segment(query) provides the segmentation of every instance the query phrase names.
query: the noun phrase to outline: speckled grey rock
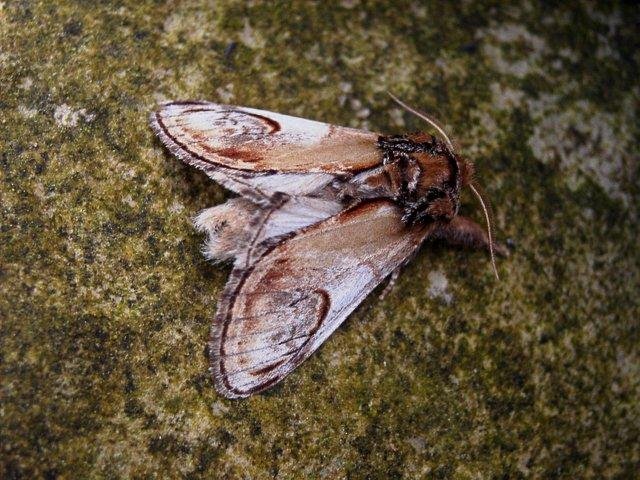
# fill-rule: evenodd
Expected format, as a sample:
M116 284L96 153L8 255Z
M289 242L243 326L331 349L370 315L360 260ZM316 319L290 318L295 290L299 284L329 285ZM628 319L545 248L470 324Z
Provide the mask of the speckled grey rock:
M93 2L12 0L0 3L0 478L632 478L640 468L640 255L638 249L640 53L639 7L582 3L555 8L528 2L506 8L499 2L463 2L453 7L434 2L271 2L147 1ZM226 191L165 153L147 126L147 114L163 99L199 98L246 105L389 133L425 128L390 102L386 90L437 116L456 137L462 153L476 163L479 180L494 203L497 236L513 245L511 258L498 260L502 281L494 281L486 254L426 245L385 300L370 298L312 358L271 392L240 402L218 397L209 378L204 348L217 298L229 267L208 265L199 252L202 240L189 223L193 214L230 196ZM482 220L477 204L468 195L463 211Z

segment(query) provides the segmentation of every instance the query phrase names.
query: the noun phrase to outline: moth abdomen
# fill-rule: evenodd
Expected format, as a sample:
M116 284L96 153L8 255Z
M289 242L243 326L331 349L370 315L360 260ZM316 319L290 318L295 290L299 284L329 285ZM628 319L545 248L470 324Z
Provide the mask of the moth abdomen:
M204 232L207 236L203 250L205 257L215 261L225 261L234 258L239 252L243 250L250 240L250 232L248 228L249 223L258 213L258 207L249 200L242 198L234 198L223 204L203 210L194 219L194 226L200 231Z

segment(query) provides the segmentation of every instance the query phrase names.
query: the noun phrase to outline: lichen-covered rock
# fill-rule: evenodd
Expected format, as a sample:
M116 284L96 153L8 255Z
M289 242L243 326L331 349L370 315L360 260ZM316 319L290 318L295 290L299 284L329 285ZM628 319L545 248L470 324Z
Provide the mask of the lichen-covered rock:
M19 0L0 3L0 478L27 478L632 478L640 468L640 307L639 197L640 8L584 2L555 8L528 2L508 7L499 2L220 2L91 2ZM200 254L202 238L191 226L191 216L230 195L201 174L165 153L147 126L147 114L163 99L198 98L235 103L392 134L426 127L391 103L386 90L439 117L457 139L461 152L476 162L479 180L494 203L497 236L512 243L512 256L498 261L502 281L494 281L486 255L427 244L383 302L371 297L312 358L271 392L242 401L229 401L217 395L208 376L204 348L217 299L229 268L209 265ZM469 195L462 209L481 220L481 211Z

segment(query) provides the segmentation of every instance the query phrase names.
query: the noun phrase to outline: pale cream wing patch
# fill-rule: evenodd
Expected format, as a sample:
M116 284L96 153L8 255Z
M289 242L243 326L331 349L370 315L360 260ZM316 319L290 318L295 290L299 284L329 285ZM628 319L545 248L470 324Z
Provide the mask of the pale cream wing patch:
M378 135L371 132L338 126L257 109L204 102L171 102L164 104L151 117L151 124L161 140L184 160L199 166L206 165L250 172L311 173L354 173L381 164L381 154L376 145Z
M210 347L211 366L217 390L229 398L245 397L273 386L311 355L380 282L407 259L420 245L428 232L430 226L418 226L407 229L401 221L402 212L395 204L384 200L376 200L359 205L278 241L270 240L264 243L262 254L245 268L237 267L245 264L240 257L223 294L213 326Z
M261 253L260 245L266 240L289 234L324 220L340 212L344 207L338 201L304 196L284 196L276 194L270 199L270 205L262 208L244 197L233 198L223 204L203 210L195 219L194 223L197 229L208 234L203 252L208 259L216 261L223 261L239 256L243 268L247 268ZM239 268L239 262L234 265Z

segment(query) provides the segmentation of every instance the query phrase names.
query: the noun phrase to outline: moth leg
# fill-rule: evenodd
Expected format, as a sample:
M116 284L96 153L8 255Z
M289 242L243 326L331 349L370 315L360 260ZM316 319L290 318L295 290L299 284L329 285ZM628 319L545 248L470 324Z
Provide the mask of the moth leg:
M389 275L387 284L384 288L379 297L379 300L382 301L391 291L394 287L400 274L403 264L397 268Z
M468 217L460 216L456 216L450 222L439 224L430 236L433 239L443 240L450 245L468 248L489 250L489 240L486 230ZM505 246L494 241L493 246L494 251L503 256L508 256L509 252Z

